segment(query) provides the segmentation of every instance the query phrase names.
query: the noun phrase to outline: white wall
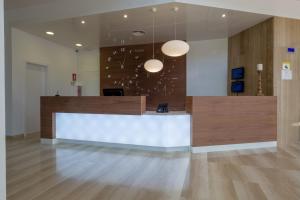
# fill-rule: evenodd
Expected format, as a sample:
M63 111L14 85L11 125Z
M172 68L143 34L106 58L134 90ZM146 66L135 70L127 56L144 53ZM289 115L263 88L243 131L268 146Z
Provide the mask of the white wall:
M5 52L4 51L4 19L3 14L4 16L3 5L3 0L0 0L0 198L1 200L5 200L6 198L6 176L5 169L6 171L5 156L5 105L5 72L4 65L5 67L4 56Z
M227 96L227 73L228 39L215 39L217 40L197 41L189 42L191 49L187 57L187 94L191 96ZM100 58L99 49L91 51L79 51L79 67L78 71L79 75L79 80L83 85L83 96L99 96Z
M187 95L194 96L227 96L227 73L228 39L215 39L217 40L195 41L189 42L191 50L187 56ZM99 49L91 51L79 51L79 67L78 71L79 75L79 80L83 85L83 96L98 96L99 94L100 63L99 62L100 58Z
M227 75L228 45L228 39L217 39L215 40L197 41L189 42L190 46L190 51L187 56L187 96L227 96Z
M54 95L58 89L61 95L66 96L71 96L75 95L75 90L70 84L72 72L78 72L78 79L83 85L83 96L99 96L99 82L100 74L99 70L100 66L99 62L99 50L87 51L79 51L78 58L74 50L54 43L13 28L12 31L12 89L11 108L12 112L10 120L11 129L6 132L11 135L26 133L25 123L26 83L25 74L26 64L31 63L48 66L47 77L47 95ZM191 49L187 57L187 95L196 96L227 96L227 39L214 40L189 42Z
M187 95L194 96L227 96L227 73L228 39L215 39L217 40L195 41L189 42L191 50L187 56ZM100 63L99 62L100 58L99 49L91 51L79 51L79 67L78 71L79 75L79 81L83 83L83 96L98 96L99 94Z
M8 119L11 119L11 107L12 87L12 76L11 57L11 28L6 18L5 21L5 91L6 115L6 130L10 130L11 128L11 123L10 125L11 120Z
M74 90L70 83L72 74L76 68L76 55L74 50L69 48L64 47L40 38L24 32L14 28L12 30L12 105L11 128L8 132L8 134L21 134L25 132L25 102L26 92L25 75L26 63L32 63L46 66L48 67L47 86L47 95L55 95L56 91L59 90L61 95L69 96L74 94Z
M97 50L85 51L80 51L79 54L79 67L78 71L79 75L79 81L83 84L83 88L82 95L85 96L99 96L100 88L100 58L99 49L95 49Z

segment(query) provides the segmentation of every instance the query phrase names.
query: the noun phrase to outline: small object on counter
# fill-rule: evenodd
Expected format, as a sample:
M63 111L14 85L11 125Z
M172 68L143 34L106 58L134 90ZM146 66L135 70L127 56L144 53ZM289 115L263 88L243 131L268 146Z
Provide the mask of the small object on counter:
M168 109L168 104L166 103L162 103L164 104L159 104L156 111L158 113L168 113L169 112Z
M57 97L61 96L60 95L58 90L55 95Z

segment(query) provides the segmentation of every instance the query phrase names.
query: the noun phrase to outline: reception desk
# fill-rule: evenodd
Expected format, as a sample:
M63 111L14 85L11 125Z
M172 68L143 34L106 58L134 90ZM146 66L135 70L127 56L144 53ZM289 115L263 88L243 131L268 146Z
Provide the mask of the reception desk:
M190 146L190 115L184 111L180 112L171 112L164 114L159 114L155 112L146 112L146 97L108 97L102 96L100 97L41 97L41 133L42 141L57 141L81 143L96 143L102 146L107 146L169 151L180 150L188 150Z
M41 137L47 139L55 139L56 137L55 127L56 117L56 113L77 113L100 114L107 114L130 115L142 115L146 110L146 97L143 96L139 97L102 97L41 97Z
M155 112L146 111L146 97L108 97L101 96L97 97L41 97L41 134L42 140L56 140L82 142L86 141L100 144L104 146L107 144L118 147L142 147L143 149L156 148L161 150L180 149L190 149L223 145L251 144L255 147L259 146L257 143L269 144L269 142L276 142L277 132L277 102L276 97L187 97L185 107L185 111L170 112L166 114L159 114Z

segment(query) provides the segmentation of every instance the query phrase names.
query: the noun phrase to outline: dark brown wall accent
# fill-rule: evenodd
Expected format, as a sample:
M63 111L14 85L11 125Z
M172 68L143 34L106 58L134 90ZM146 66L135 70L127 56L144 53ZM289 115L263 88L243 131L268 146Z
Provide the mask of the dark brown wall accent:
M236 144L245 143L271 141L276 141L277 137L277 102L276 97L246 97L191 97L187 98L192 111L192 147L215 145Z
M186 82L186 56L175 58L165 56L161 51L162 44L155 44L155 57L164 62L164 69L158 73L148 73L144 68L144 64L147 60L152 58L152 44L136 45L112 47L105 47L100 49L100 82L101 96L103 88L124 88L125 94L127 96L148 96L147 106L147 110L155 110L158 103L169 103L170 110L185 110Z
M264 64L264 70L262 74L262 81L263 91L265 95L269 96L273 96L273 35L274 29L273 22L273 18L272 18L254 26L244 31L229 38L229 56L228 63L229 67L228 74L228 95L230 96L235 95L231 93L231 69L233 68L242 66L245 67L245 92L238 95L242 96L257 96L257 82L258 78L257 71L257 64L261 63Z
M128 96L126 97L41 97L41 137L47 139L55 139L55 113L59 112L64 113L78 113L101 114L119 114L136 115L140 115L144 113L146 108L146 97L137 96L133 97Z

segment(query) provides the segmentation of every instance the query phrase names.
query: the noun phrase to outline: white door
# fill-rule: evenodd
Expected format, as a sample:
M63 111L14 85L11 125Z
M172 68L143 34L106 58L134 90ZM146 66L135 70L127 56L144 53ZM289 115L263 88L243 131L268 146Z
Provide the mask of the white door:
M25 121L25 125L26 133L32 133L39 132L40 130L40 97L46 95L46 83L47 67L45 66L28 63L27 62L26 69L26 102Z

